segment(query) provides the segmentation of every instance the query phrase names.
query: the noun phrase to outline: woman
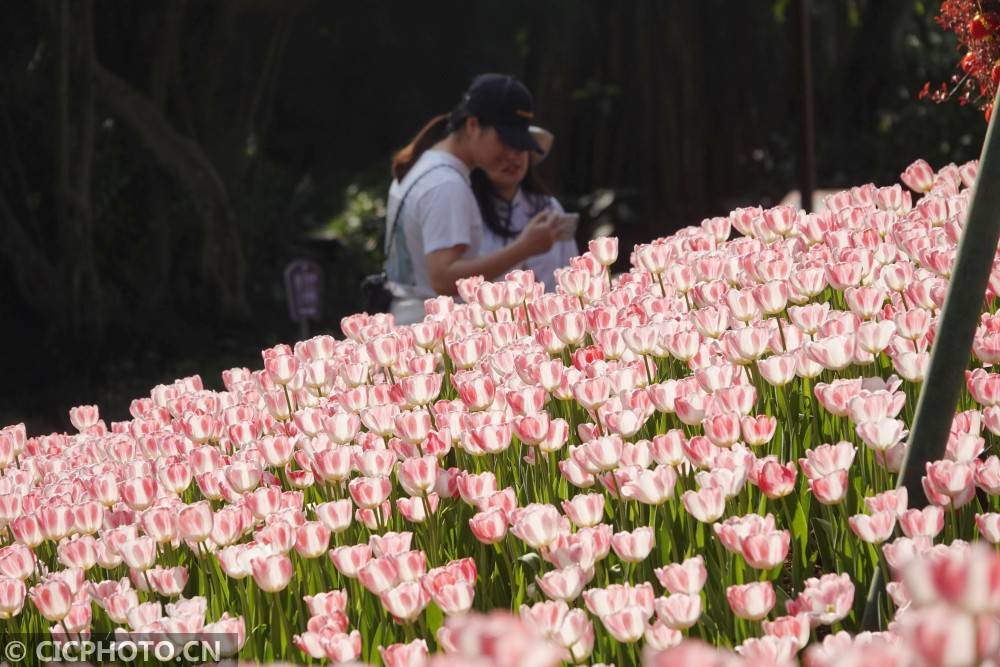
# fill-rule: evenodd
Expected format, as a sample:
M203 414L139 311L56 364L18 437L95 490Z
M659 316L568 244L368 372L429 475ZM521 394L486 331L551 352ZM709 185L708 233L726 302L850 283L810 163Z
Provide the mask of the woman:
M496 74L476 76L459 105L449 114L433 118L408 145L396 154L392 167L394 181L388 194L386 243L387 275L393 298L390 310L397 324L415 323L424 317L423 301L438 295L456 295L456 280L480 274L490 281L517 266L527 258L548 251L556 240L557 222L549 210L535 215L511 243L489 254L481 254L482 218L468 179L472 168L494 170L522 152L541 150L528 128L533 114L533 100L527 88L512 77Z
M553 135L542 128L532 127L530 131L542 150L540 154L530 155L528 151L517 152L497 168L474 171L471 178L473 187L485 227L480 249L482 253L496 252L513 242L533 217L548 209L562 215L564 209L539 181L533 167L547 156L553 142ZM554 291L556 283L553 272L558 268L567 266L571 258L580 254L574 238L560 238L547 252L527 258L517 268L532 270L537 280L545 285L546 291Z

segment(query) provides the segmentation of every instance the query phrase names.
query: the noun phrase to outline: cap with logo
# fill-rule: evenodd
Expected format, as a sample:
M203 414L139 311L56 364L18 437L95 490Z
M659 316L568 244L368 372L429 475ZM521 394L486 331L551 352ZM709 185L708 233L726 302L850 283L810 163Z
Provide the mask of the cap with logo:
M529 130L534 114L533 99L529 90L519 81L511 76L500 74L481 74L473 80L463 99L463 105L468 114L477 117L481 123L495 128L504 144L512 148L545 153Z

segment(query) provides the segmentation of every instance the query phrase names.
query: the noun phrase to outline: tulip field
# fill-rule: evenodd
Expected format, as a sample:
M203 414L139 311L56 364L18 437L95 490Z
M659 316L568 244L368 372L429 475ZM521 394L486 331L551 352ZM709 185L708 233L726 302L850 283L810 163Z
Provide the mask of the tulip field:
M559 289L546 294L530 272L516 271L495 282L459 280L460 298L429 299L424 322L397 328L389 315L356 314L342 320L343 341L327 335L263 350L261 368L224 371L221 390L207 390L199 376L183 378L132 401L130 421L105 423L94 405L68 411L75 433L32 435L20 424L0 430L0 639L19 633L65 641L94 634L151 635L178 642L220 635L225 656L260 662L383 664L387 667L553 667L557 665L966 666L1000 660L1000 424L1000 316L995 315L1000 269L993 273L944 459L927 464L922 486L931 504L917 508L896 482L977 170L976 162L934 170L921 159L904 170L900 185L856 187L825 197L823 211L809 214L791 207L744 208L633 249L628 273L611 275L620 250L616 238L600 238L557 274ZM860 632L867 591L877 570L888 584L878 606L879 632Z

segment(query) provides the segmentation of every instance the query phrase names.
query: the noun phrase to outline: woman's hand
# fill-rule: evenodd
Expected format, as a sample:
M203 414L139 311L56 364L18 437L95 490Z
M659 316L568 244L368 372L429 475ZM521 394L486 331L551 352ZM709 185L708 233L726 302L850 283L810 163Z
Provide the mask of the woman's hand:
M531 219L515 240L497 252L477 257L463 257L469 246L460 245L431 252L426 255L427 268L431 286L438 294L451 295L457 294L456 283L458 279L481 274L486 280L492 280L509 271L528 258L549 251L556 241L559 231L559 214L554 211L544 211Z
M514 243L518 245L528 257L545 253L549 251L557 239L559 228L559 220L558 213L553 210L546 210L534 216L522 230Z

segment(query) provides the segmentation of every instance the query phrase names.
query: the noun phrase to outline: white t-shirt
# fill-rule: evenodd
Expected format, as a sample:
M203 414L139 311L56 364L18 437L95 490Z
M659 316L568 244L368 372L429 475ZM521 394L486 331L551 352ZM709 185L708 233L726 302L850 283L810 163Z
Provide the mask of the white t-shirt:
M398 218L396 236L404 238L407 257L402 259L390 251L389 262L390 288L397 300L418 301L422 305L422 300L438 296L430 282L426 261L426 254L460 245L468 246L462 257L474 257L479 254L483 225L479 209L469 182L469 168L459 158L448 152L433 149L425 152L417 161L402 180L393 182L389 191L387 207L387 239L391 234L391 228L404 195L405 200ZM396 244L404 245L404 241L394 240Z
M494 204L500 218L510 220L509 226L515 235L521 231L533 217L543 210L551 209L561 213L565 211L554 197L544 196L527 196L520 187L510 203L494 197ZM548 252L531 257L512 269L529 269L533 271L536 279L544 284L547 292L554 291L556 284L554 273L555 269L567 266L571 258L580 254L574 239L556 241ZM480 246L480 256L498 251L511 242L514 238L505 238L495 233L483 224L483 236Z

